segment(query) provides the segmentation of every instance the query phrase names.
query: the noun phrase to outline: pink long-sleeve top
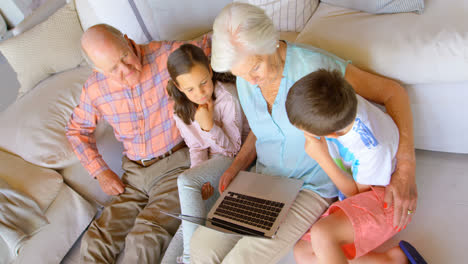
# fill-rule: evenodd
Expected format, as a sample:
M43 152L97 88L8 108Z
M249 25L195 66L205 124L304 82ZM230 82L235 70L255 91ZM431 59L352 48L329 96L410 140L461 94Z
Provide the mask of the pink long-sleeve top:
M174 117L176 124L190 151L191 167L194 167L216 154L230 157L234 157L239 151L243 140L247 135L250 129L243 113L237 97L237 92L234 84L226 83L216 82L214 90L215 96L213 118L214 116L214 123L213 128L209 131L203 131L196 121L192 121L190 125L185 124L181 118L175 114Z

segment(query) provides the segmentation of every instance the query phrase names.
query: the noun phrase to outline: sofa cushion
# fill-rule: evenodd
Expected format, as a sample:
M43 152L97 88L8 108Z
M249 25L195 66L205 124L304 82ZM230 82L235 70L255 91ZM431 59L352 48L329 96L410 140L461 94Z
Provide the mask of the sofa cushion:
M40 230L43 226L49 224L43 212L36 202L32 198L25 194L16 190L0 178L0 236L7 245L10 251L7 255L17 256L21 248L28 239Z
M411 12L422 13L424 6L424 0L360 0L345 0L347 1L339 0L320 0L325 3L346 8L354 9L370 13L379 14L390 13Z
M45 215L51 224L45 226L36 234L27 241L21 249L19 255L14 263L30 263L39 264L62 263L69 263L63 259L91 222L96 213L97 209L85 200L64 183L55 201L51 204L49 209Z
M59 173L52 169L42 168L35 165L31 164L16 156L6 152L0 151L0 178L14 189L32 198L38 204L42 211L46 211L51 203L54 201L59 192L59 191L63 184L63 178Z
M452 3L442 0L426 1L424 14L405 13L381 15L374 15L329 5L321 3L313 16L298 37L297 42L309 44L326 50L346 60L350 60L358 67L410 84L461 81L468 80L468 31L466 16L468 12L468 5L459 4L459 1Z
M266 14L272 19L275 26L278 31L291 32L301 32L315 11L319 3L319 0L309 0L305 1L299 0L251 0L234 0L234 2L239 2L252 4L264 9Z
M20 84L20 89L18 95L20 97L30 90L39 82L54 73L73 68L83 62L80 45L80 39L82 31L73 2L73 1L61 8L55 13L42 23L23 33L0 43L0 50L7 59L10 64L17 74L17 77Z
M0 139L0 148L15 154L32 163L41 166L51 168L61 168L78 161L65 135L65 127L73 110L79 102L82 86L85 81L91 73L91 69L87 67L79 67L79 68L57 74L48 78L39 84L35 88L4 111L0 113L0 121L3 125L2 136Z

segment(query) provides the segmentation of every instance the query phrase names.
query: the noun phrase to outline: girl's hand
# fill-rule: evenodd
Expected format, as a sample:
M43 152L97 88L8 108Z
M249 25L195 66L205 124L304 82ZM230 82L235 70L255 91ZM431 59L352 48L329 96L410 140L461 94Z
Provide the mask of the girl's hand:
M305 138L305 150L306 152L309 156L320 164L320 163L325 160L323 159L330 158L330 155L328 149L328 145L325 138L323 136L318 139L316 137L304 134Z
M194 117L196 122L198 123L201 129L205 131L209 131L213 128L214 122L213 114L214 112L214 104L212 99L210 99L207 103L203 105L199 105Z
M202 199L205 200L209 199L214 193L214 189L213 186L211 186L210 182L206 182L202 187L201 191Z

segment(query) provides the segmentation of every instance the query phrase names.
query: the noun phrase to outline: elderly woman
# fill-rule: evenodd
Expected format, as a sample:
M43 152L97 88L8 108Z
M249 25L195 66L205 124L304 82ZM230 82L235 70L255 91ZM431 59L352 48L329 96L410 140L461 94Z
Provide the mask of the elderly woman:
M404 89L394 81L362 71L348 62L317 48L280 41L272 22L260 8L251 5L234 3L225 7L215 20L213 30L212 57L211 63L213 70L220 72L230 72L237 76L237 88L240 101L251 128L251 132L234 161L222 175L219 181L219 190L223 191L239 171L247 169L252 162L257 158L255 169L258 173L302 179L305 183L274 239L268 239L249 237L241 237L225 234L202 227L197 229L191 241L191 263L275 263L285 255L323 212L337 195L337 191L331 181L315 161L308 156L304 150L304 134L289 123L285 108L285 100L290 87L303 76L320 68L339 70L359 94L367 99L384 105L399 128L400 138L397 167L390 184L386 189L386 203L395 205L395 228L400 229L405 227L411 217L408 213L416 209L415 161L413 143L412 119L409 101Z

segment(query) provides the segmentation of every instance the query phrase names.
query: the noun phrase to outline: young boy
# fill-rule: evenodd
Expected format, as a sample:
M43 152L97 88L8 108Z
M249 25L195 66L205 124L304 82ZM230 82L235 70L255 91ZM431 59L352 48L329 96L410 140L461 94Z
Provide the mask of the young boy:
M404 246L394 248L385 253L372 253L374 249L397 233L393 226L393 207L388 208L384 202L384 186L388 185L396 163L396 155L399 139L398 129L392 119L385 113L355 93L353 88L342 76L340 72L321 69L302 78L293 85L288 94L286 108L290 122L304 133L306 139L305 148L310 157L317 161L339 190L341 200L331 205L327 212L312 227L310 231L296 244L294 251L297 263L309 263L313 260L323 263L348 263L348 260L357 259L352 263L408 263Z

